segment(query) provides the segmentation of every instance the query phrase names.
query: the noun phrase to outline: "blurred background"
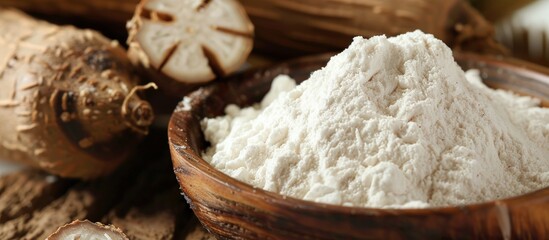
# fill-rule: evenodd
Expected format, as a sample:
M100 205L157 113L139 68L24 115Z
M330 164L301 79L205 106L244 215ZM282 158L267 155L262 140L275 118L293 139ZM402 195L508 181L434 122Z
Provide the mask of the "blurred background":
M496 39L512 51L515 56L521 58L541 64L549 65L549 0L506 0L494 1L472 0L471 3L475 7L490 21L495 24Z

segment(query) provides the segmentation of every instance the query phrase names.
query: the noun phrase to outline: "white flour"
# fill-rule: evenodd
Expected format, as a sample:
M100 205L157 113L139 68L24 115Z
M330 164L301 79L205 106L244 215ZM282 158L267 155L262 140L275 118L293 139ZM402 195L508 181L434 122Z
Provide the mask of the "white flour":
M227 116L203 120L203 127L206 138L212 145L203 156L206 160L226 174L257 187L301 199L348 206L394 208L399 207L431 207L471 203L514 196L548 186L549 180L549 110L537 107L539 101L526 97L519 97L506 92L490 90L481 83L476 72L468 72L468 81L459 66L454 62L451 50L433 36L417 31L392 38L381 36L366 40L358 36L346 50L332 58L326 67L313 73L309 79L296 87L288 77L279 77L274 82L273 89L260 105L250 108L226 107Z

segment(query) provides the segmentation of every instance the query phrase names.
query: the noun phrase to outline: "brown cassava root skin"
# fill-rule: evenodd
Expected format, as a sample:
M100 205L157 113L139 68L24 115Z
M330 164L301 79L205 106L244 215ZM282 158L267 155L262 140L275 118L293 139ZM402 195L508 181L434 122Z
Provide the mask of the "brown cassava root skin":
M140 1L138 0L2 0L0 3L0 7L11 7L20 9L24 11L45 16L77 18L95 22L101 22L115 24L123 24L130 19L137 3Z
M338 51L348 46L354 36L361 36L368 37L384 34L392 36L418 29L434 35L452 47L486 51L502 51L493 41L493 30L491 25L477 12L464 1L458 0L329 0L304 0L300 1L286 0L241 0L249 16L256 27L256 49L269 54L284 57L326 52L328 50Z
M131 65L123 49L98 33L90 30L80 30L70 26L62 27L35 20L15 10L0 9L0 90L0 158L24 163L61 176L89 179L108 174L126 159L142 136L146 133L154 115L150 105L135 95L137 80L132 71Z
M0 7L9 7L19 9L39 18L54 22L60 24L69 24L84 28L91 28L99 31L106 36L112 39L116 39L122 43L126 41L127 35L126 31L121 31L125 26L126 22L132 17L135 7L139 0L0 0Z

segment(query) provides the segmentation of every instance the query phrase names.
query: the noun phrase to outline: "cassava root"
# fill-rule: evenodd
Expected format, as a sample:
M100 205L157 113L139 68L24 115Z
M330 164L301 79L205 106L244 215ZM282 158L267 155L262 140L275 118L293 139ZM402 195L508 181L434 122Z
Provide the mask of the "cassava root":
M120 229L115 226L111 225L106 225L99 223L93 223L87 220L76 220L59 228L53 234L49 236L46 240L54 240L77 239L88 239L121 240L128 240L128 238Z
M2 0L0 3L0 7L10 7L15 8L34 14L38 14L47 17L77 18L81 20L85 20L91 22L96 22L104 24L113 24L123 26L127 20L131 18L134 9L139 0Z
M502 48L493 41L494 32L491 25L475 10L464 0L315 0L303 0L299 1L289 0L241 0L245 8L256 28L256 49L268 54L282 57L295 56L330 51L339 51L349 45L353 36L361 36L368 37L384 34L393 36L418 29L434 35L452 47L460 49L489 52L501 52Z
M130 59L144 69L159 86L166 93L180 97L194 86L213 80L217 77L225 76L237 70L244 62L251 51L253 44L253 26L242 7L236 0L142 0L137 7L134 16L127 26L129 35L128 42Z
M153 121L153 111L149 104L133 93L140 89L130 63L123 49L116 43L91 30L80 30L70 26L62 27L33 19L15 10L0 9L0 87L0 158L25 163L65 177L92 178L107 174L117 167L131 152L141 137L147 133L148 127Z

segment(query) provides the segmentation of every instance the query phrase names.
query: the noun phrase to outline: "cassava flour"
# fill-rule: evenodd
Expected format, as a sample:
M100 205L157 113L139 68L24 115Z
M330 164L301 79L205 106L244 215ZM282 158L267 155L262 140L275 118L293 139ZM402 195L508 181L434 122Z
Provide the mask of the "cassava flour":
M241 109L233 105L226 107L226 116L203 120L202 125L206 138L212 145L203 156L207 162L228 175L259 188L306 200L348 206L393 208L404 207L430 207L466 204L518 195L547 186L549 182L549 109L538 108L539 101L505 92L492 90L483 85L475 72L464 73L454 61L451 50L433 36L417 31L391 38L380 36L367 39L356 37L348 49L333 57L325 67L313 73L308 80L296 87L292 80L283 75L276 79L270 92L258 106Z

